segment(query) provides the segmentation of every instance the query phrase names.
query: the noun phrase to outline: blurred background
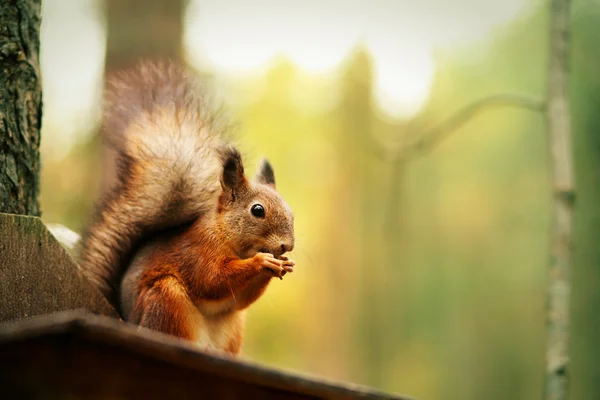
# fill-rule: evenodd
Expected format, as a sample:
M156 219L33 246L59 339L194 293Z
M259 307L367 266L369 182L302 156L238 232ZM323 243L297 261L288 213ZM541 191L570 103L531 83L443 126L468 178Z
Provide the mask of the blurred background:
M285 2L270 0L44 0L41 51L44 96L42 198L44 221L61 223L79 232L84 228L99 189L100 147L97 132L104 75L141 57L168 57L185 61L199 72L230 112L249 171L264 154L274 163L279 189L296 213L296 273L272 284L264 297L250 309L244 351L247 358L285 369L365 384L422 399L540 399L544 364L545 269L548 259L551 197L543 116L530 111L497 106L479 114L429 153L406 164L392 163L376 149L391 149L482 96L508 91L542 97L545 93L548 17L547 3L537 0L435 0L319 1ZM571 389L572 399L600 399L600 369L597 365L600 288L598 236L600 229L600 112L600 44L600 9L594 0L580 0L573 3L572 103L578 189L576 268L574 272Z

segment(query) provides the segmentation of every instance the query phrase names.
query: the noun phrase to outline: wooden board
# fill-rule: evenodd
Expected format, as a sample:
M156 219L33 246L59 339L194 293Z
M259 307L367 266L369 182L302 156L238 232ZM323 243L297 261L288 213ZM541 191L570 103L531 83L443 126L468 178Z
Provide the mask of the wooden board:
M0 327L0 398L42 398L55 399L70 398L103 399L114 398L127 399L303 399L408 399L355 385L341 384L274 370L256 364L201 352L191 343L158 333L144 330L114 319L75 312L67 312L39 318L27 319Z
M41 219L33 217L0 213L0 321L7 321L59 311L82 308L100 314L117 317L117 313L97 290L91 287L72 258L47 230Z

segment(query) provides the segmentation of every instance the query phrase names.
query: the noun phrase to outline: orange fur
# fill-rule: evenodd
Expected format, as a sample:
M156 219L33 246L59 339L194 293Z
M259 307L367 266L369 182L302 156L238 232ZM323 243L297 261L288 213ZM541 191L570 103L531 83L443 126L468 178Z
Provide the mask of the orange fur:
M142 292L138 299L131 320L136 322L141 326L159 331L190 340L195 339L197 327L190 324L188 317L191 305L189 297L187 295L185 288L178 279L172 276L166 275L159 278L150 285L143 288Z

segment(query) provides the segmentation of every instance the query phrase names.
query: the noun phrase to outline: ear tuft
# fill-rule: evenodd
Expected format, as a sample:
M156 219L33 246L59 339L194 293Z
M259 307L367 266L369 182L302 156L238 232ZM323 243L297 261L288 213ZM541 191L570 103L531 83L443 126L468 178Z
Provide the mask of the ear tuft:
M275 180L274 171L269 161L265 158L259 163L259 167L256 176L254 180L262 184L269 185L275 188Z
M235 147L227 147L222 152L221 157L223 168L223 172L221 182L223 189L226 190L236 191L245 183L244 170L240 153Z

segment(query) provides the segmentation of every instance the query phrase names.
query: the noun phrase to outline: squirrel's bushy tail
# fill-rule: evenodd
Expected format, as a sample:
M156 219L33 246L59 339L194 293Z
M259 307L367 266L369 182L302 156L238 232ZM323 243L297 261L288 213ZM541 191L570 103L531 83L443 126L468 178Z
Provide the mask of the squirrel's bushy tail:
M238 152L224 143L209 105L186 70L174 64L141 63L137 68L117 74L108 84L105 100L102 132L106 142L116 153L116 180L103 198L82 241L80 260L82 268L92 282L112 303L116 304L117 289L126 264L135 246L148 234L192 221L212 206L220 188L219 183L223 153Z

